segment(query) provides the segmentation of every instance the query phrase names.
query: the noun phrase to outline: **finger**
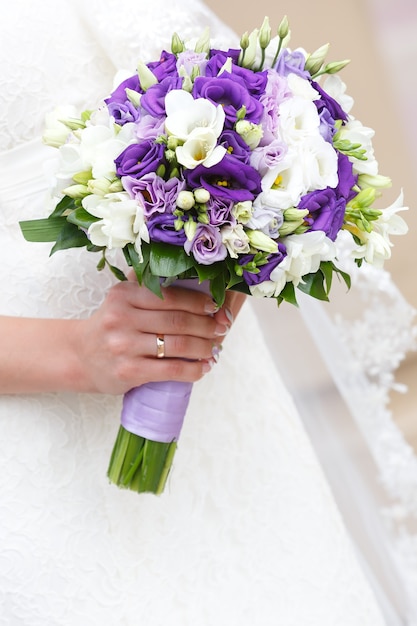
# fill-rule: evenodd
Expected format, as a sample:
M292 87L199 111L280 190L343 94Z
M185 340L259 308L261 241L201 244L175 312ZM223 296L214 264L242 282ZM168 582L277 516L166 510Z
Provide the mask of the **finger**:
M147 378L151 382L164 381L169 380L183 382L195 382L201 379L205 374L209 372L215 363L214 359L189 361L175 358L168 359L160 359L150 358L146 360Z
M198 315L179 310L166 311L142 310L139 313L137 309L132 308L124 314L123 322L124 328L130 326L137 332L170 335L183 335L187 337L195 337L206 339L214 340L218 337L224 337L230 326L226 316L224 316L225 322L222 320L218 321L216 317L205 315Z
M119 286L129 291L128 292L131 304L137 308L169 310L181 310L200 315L213 315L218 309L211 296L196 290L173 285L169 287L161 289L162 295L162 299L148 289L133 282L126 281Z
M206 360L218 357L219 351L218 343L210 340L182 335L147 334L146 337L146 356L160 359L165 358L178 358L190 360Z

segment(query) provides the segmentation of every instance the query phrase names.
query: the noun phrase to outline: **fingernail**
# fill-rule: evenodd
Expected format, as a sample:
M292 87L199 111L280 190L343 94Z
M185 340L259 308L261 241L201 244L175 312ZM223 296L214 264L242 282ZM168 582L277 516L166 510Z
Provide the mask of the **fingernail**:
M212 354L213 358L216 363L219 361L220 355L222 348L222 346L216 345L214 345L212 349Z
M225 314L228 319L231 325L232 323L233 325L234 319L232 312L227 308L225 308Z
M225 336L228 332L230 327L224 324L217 324L215 328L215 333L214 331L215 336Z
M214 359L210 359L208 360L203 362L202 366L202 370L204 374L205 374L211 371L212 368L215 363Z
M207 302L206 303L204 309L206 313L210 314L214 314L218 312L219 310L219 308L217 304L212 300Z

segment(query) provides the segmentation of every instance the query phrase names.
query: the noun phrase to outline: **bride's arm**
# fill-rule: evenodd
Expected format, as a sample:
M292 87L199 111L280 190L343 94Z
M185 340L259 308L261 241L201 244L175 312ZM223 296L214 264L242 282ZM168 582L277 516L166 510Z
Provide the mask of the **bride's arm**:
M43 319L0 317L0 393L32 393L58 391L94 392L120 394L135 386L151 381L164 380L197 381L209 370L213 362L213 349L220 344L243 301L243 297L235 293L229 293L224 307L213 315L215 308L210 297L204 294L178 288L166 289L162 300L134 282L127 281L114 286L109 292L102 306L89 319ZM165 335L165 359L156 359L156 333Z

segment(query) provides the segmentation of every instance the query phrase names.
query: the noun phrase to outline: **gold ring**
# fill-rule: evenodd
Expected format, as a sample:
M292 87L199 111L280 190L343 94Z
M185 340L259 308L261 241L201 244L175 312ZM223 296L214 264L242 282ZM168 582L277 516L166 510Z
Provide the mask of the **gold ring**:
M161 335L156 335L156 339L157 355L156 353L157 358L164 358L165 354L165 346L164 335L160 334Z

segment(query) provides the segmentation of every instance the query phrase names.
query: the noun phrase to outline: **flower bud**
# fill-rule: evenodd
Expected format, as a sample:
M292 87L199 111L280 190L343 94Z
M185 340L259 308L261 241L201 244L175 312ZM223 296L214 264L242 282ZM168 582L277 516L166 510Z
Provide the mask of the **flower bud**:
M268 236L261 231L255 230L247 230L246 233L248 237L250 244L257 249L270 253L277 252L278 248L277 242L273 240Z
M227 58L223 66L219 70L217 75L219 76L224 72L232 73L232 61L231 57L227 57Z
M210 50L210 32L208 27L206 27L200 37L197 41L194 50L198 53L205 53L207 56Z
M358 183L361 188L373 187L379 189L392 187L392 182L390 178L386 176L380 175L360 174L358 178Z
M194 192L183 190L179 192L177 197L176 204L180 209L186 210L190 210L195 204L195 199L193 193Z
M63 193L68 196L75 199L79 198L83 198L88 195L90 194L90 192L87 185L76 184L68 187L63 190Z
M240 46L243 51L244 51L248 48L249 44L249 35L247 31L241 36L240 42Z
M137 67L137 71L140 84L142 89L146 92L148 88L153 85L159 83L156 77L150 69L141 61L139 61Z
M240 135L247 144L251 150L255 149L259 144L263 136L263 130L261 125L255 124L250 122L246 120L239 120L236 124L235 128L236 132Z
M193 191L194 197L196 202L200 204L204 204L207 203L210 198L210 194L208 190L204 188L198 188Z
M90 179L87 184L87 189L88 187L89 192L95 195L103 197L109 193L110 193L110 189L111 183L108 179L104 178L97 179Z
M134 107L139 107L141 98L141 94L134 90L127 88L125 89L126 95L131 103L132 103Z
M259 31L259 44L261 48L262 49L266 49L269 44L271 40L271 29L268 17L265 17L261 27Z
M309 211L308 209L304 209L290 208L291 209L286 209L283 211L284 221L298 222L302 223L304 221L304 217L308 215Z
M251 218L253 213L253 206L252 201L244 201L238 202L233 206L232 213L235 218L236 218L237 222L244 224L248 222Z
M193 219L189 219L188 221L184 223L184 231L188 240L192 241L195 235L197 228L197 224Z
M256 59L256 55L258 40L258 29L254 29L250 34L248 38L249 44L247 48L244 51L239 57L239 64L243 67L247 68L251 68Z
M348 65L350 62L350 60L343 60L345 61L337 62L333 62L326 65L323 70L323 73L332 74L334 74L338 72Z
M321 68L328 53L329 48L329 44L325 44L320 47L314 52L308 55L305 64L305 68L311 75L315 75L318 71L319 72Z
M175 32L174 33L171 40L171 51L174 55L178 56L177 55L185 50L185 47L183 42L180 38L178 34Z
M288 35L289 31L289 24L287 16L285 15L282 19L279 25L278 30L278 35L280 39L284 39Z
M89 170L87 171L79 172L73 175L73 179L76 183L84 185L87 185L90 180L92 177L92 172L93 171Z

